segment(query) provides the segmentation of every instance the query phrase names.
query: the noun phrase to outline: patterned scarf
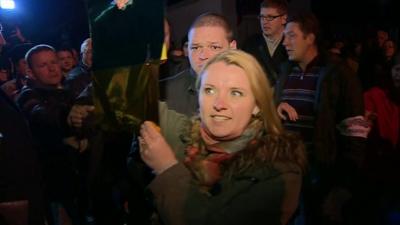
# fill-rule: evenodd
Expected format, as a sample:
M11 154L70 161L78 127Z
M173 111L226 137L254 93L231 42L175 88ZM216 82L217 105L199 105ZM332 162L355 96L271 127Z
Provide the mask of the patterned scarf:
M187 147L186 152L185 164L189 167L194 175L198 180L201 186L203 186L207 189L211 188L215 183L219 181L222 175L220 168L221 164L232 158L235 154L247 148L247 146L257 143L257 139L262 135L261 129L262 131L263 124L261 120L254 118L246 129L242 134L242 135L232 140L224 141L218 141L213 139L202 123L198 120L195 121L192 130L191 144Z

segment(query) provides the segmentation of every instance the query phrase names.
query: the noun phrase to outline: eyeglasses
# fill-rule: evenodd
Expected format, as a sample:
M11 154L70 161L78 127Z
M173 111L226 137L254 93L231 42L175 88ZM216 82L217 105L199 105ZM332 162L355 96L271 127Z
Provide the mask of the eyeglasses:
M283 14L281 14L279 15L274 16L268 15L270 16L259 15L258 18L263 21L269 21L269 22L274 20L279 17L283 16Z

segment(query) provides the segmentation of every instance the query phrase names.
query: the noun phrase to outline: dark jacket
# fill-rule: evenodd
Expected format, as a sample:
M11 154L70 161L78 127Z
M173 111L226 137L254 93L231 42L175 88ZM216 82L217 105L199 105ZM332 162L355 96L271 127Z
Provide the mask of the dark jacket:
M43 224L43 220L42 195L40 181L40 173L36 153L33 148L33 144L32 139L28 125L22 114L14 103L10 101L3 91L0 90L0 202L11 202L19 200L28 200L29 208L29 224Z
M76 170L76 158L79 152L64 143L64 138L73 136L66 119L72 104L71 96L67 90L40 86L30 81L28 85L23 88L17 99L18 106L25 115L29 122L35 143L39 153L39 158L43 171L44 179L48 188L51 198L61 199L68 199L72 194Z
M65 89L72 93L72 97L75 98L79 96L79 95L87 86L92 80L91 73L91 69L89 68L81 62L81 63L71 70L68 74L66 78L63 83Z
M301 184L302 176L300 170L294 166L284 165L270 165L266 164L262 167L255 167L230 179L224 178L217 184L219 191L211 195L200 190L193 179L191 173L183 164L179 163L155 178L155 180L150 184L150 188L154 195L158 210L164 223L168 225L202 225L206 224L213 225L225 224L223 225L245 224L249 225L258 224L281 225L283 221L287 221L297 208L298 200Z
M263 161L255 163L249 168L237 173L231 178L224 176L209 193L200 189L198 184L189 170L184 164L180 163L168 169L154 179L149 187L153 195L159 213L163 222L167 225L201 225L208 224L223 225L244 224L248 225L257 224L264 224L279 225L288 220L297 207L302 179L302 174L300 168L290 163L272 163ZM185 156L184 152L188 142L184 137L190 132L192 124L188 118L183 115L167 109L165 104L161 103L159 108L161 131L166 140L175 152L176 157L182 163ZM265 153L263 150L255 151L245 149L240 153L251 153L245 157L255 157ZM240 156L237 160L243 160Z
M187 69L176 75L172 77L160 81L160 99L168 104L168 108L190 117L197 114L198 110L198 93L195 87L197 76L193 70Z
M283 38L282 40L276 49L273 56L270 55L266 42L262 34L257 34L246 41L241 49L253 55L258 61L265 71L270 82L271 86L274 86L276 81L278 78L281 64L288 61L288 56L285 48L282 43L283 43Z
M355 137L340 135L336 126L346 118L364 115L364 108L362 90L360 83L357 77L345 64L336 62L332 63L327 59L321 57L316 66L322 67L317 83L316 92L316 97L314 105L316 120L314 130L312 153L310 155L310 160L318 165L329 166L335 165L340 166L335 169L335 173L341 173L347 171L348 173L355 172L360 166L364 156L365 139L360 137ZM280 77L276 85L275 93L277 105L280 103L280 98L288 76L293 68L296 64L292 62L288 62L282 66ZM352 176L348 175L346 179ZM335 177L339 179L344 177Z

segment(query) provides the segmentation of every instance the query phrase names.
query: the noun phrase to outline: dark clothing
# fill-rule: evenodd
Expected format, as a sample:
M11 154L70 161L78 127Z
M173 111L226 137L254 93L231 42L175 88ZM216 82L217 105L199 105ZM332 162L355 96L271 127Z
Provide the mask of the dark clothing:
M297 207L297 203L301 182L301 174L298 168L285 165L278 166L265 164L264 168L252 168L241 174L236 176L230 180L224 177L219 183L219 191L211 195L200 190L194 181L191 172L182 164L177 164L161 174L149 185L154 195L160 215L166 225L204 225L202 224L217 225L222 224L226 225L245 224L251 225L256 224L282 225L282 220L287 220Z
M314 123L315 123L314 110L315 95L317 83L320 71L320 69L318 66L314 66L310 63L310 70L302 71L300 67L294 67L291 74L289 75L282 94L282 101L286 102L290 105L295 108L299 118L295 121L285 120L283 123L284 127L292 131L297 132L302 135L303 141L307 144L311 144L313 135Z
M29 208L29 224L41 225L44 224L43 218L42 195L40 181L40 175L36 152L34 151L32 139L27 122L14 103L10 101L3 91L0 90L0 203L5 202L11 202L21 200L28 200ZM0 211L0 224L2 216Z
M43 87L31 81L22 90L17 99L18 106L28 119L36 146L38 150L40 163L43 171L45 186L45 193L49 202L57 202L62 203L64 207L70 206L74 209L73 203L76 199L77 189L77 160L79 151L64 143L65 138L73 136L67 124L66 118L71 107L71 95L66 90L53 87Z
M188 69L170 78L160 81L160 99L168 104L168 108L176 111L189 117L197 114L198 110L198 93L195 86L197 76L193 70Z
M315 91L314 110L315 123L312 138L312 144L308 146L309 160L309 173L307 174L304 182L303 191L306 219L306 224L322 224L321 219L323 215L323 204L326 204L328 193L334 193L335 187L340 187L350 192L355 200L361 184L361 166L364 156L365 138L350 135L346 136L339 133L337 127L341 123L346 119L364 115L363 99L361 86L357 78L346 65L331 62L321 57L314 66L319 72ZM289 75L297 65L293 62L289 62L282 67L280 78L276 85L277 104L282 103L281 95ZM348 211L342 213L346 214L357 209L350 207ZM340 208L339 215L345 208Z
M169 225L222 224L226 225L241 224L277 224L285 224L290 218L297 207L302 177L301 168L290 161L280 160L273 162L265 160L270 152L265 151L265 144L270 143L266 136L260 138L259 148L253 148L245 146L237 151L236 158L225 161L221 174L221 178L216 180L216 183L209 185L203 185L196 175L202 170L181 162L188 161L184 154L193 142L188 136L199 126L185 116L167 108L163 102L159 107L161 132L172 149L180 162L158 175L151 183L149 187L153 194L158 211L164 224ZM234 167L235 163L255 159L262 159L253 161L248 167ZM300 142L297 138L290 149L293 154L300 154L298 147ZM225 141L226 146L237 147L239 143L234 141L229 144ZM279 140L286 143L287 139ZM300 153L304 154L302 147Z
M333 63L321 58L316 66L320 67L320 74L317 82L314 106L315 118L315 131L313 136L313 140L315 151L313 154L316 160L324 164L330 164L339 158L346 156L350 159L354 159L357 163L361 160L365 139L361 138L338 135L336 127L342 121L347 118L364 115L364 108L362 90L358 79L346 65ZM289 74L296 65L294 62L289 62L283 65L279 81L276 86L276 99L278 104L282 102L281 95ZM339 142L346 145L340 145Z
M165 62L160 65L159 72L159 79L161 80L166 79L179 73L185 70L190 68L190 65L188 57L183 56L177 57L179 56L173 56L168 58Z
M94 124L93 113L86 118L80 131L82 135L88 138L90 145L90 159L88 175L88 182L90 199L92 203L92 212L98 225L121 224L150 224L150 218L154 208L146 201L144 191L144 183L148 183L142 175L147 175L148 168L144 166L139 157L136 157L135 139L131 133L124 131L107 131L101 128L100 124ZM94 86L91 82L82 92L75 101L75 105L93 105L94 99ZM128 201L128 209L123 206ZM132 150L132 155L128 155L130 150ZM128 215L126 210L129 210Z
M79 96L79 95L86 87L92 80L91 73L91 69L85 65L81 62L81 63L71 70L64 81L64 88L70 92L71 94L72 92L72 97L75 98Z
M261 34L257 34L246 41L241 49L253 55L263 67L265 72L266 72L271 86L274 86L278 78L281 64L288 61L288 56L285 48L282 43L283 43L283 37L282 40L274 52L273 56L271 56L268 50L267 44L263 35Z

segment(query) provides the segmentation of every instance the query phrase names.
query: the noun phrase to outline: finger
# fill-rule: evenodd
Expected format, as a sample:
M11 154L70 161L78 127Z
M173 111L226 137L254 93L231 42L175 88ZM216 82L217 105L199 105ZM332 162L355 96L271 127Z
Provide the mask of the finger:
M144 144L151 143L151 138L150 140L148 132L146 128L142 123L142 125L140 131L140 136L143 141Z
M299 118L299 117L296 111L295 110L294 115L295 120L298 120Z
M287 119L285 115L284 116L281 109L278 109L278 115L281 119L286 120Z
M144 151L144 148L143 148L145 144L145 143L142 137L140 135L138 138L140 148L140 152Z
M292 111L293 119L296 121L298 119L298 115L296 110L292 107Z
M73 118L72 117L71 122L74 127L80 128L82 125L82 120L81 119Z
M297 119L296 114L293 110L289 110L289 117L291 121L296 121L296 117Z
M144 128L145 131L148 136L149 139L155 139L160 137L160 133L158 132L154 126L154 123L149 121L145 121L143 124Z
M95 107L91 105L84 105L83 108L86 112L90 112L94 111Z

